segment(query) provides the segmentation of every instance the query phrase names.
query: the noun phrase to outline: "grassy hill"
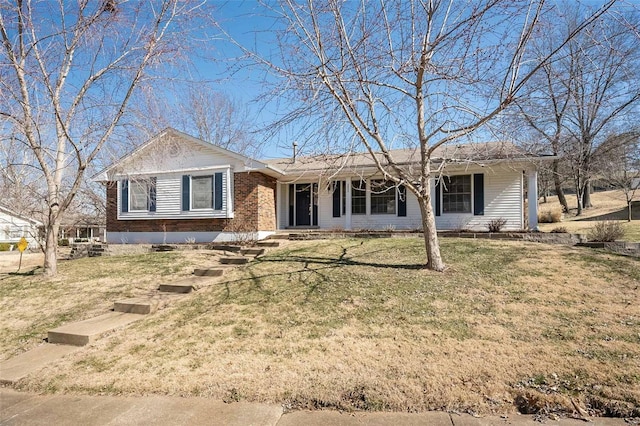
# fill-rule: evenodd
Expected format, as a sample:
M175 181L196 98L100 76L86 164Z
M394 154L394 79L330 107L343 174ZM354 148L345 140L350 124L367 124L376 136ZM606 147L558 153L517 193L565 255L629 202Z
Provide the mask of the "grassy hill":
M567 199L570 208L570 212L564 215L561 223L556 223L540 224L540 229L546 233L560 226L566 228L568 232L587 234L597 221L619 221L625 230L625 235L624 240L629 241L640 241L640 200L635 201L632 209L633 219L630 223L627 220L627 208L624 196L620 191L605 191L593 193L591 196L593 207L584 210L582 216L575 216L577 202L574 195L568 194ZM550 196L547 203L539 203L539 212L550 211L561 212L561 207L556 196Z

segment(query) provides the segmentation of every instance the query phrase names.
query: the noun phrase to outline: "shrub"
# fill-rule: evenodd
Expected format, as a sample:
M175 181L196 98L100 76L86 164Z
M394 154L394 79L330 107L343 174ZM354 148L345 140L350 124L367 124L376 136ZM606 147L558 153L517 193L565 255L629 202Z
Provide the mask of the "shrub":
M502 228L506 225L507 221L505 218L494 218L496 219L491 219L486 225L490 233L491 232L500 232Z
M551 230L550 233L568 233L568 231L566 227L562 226L558 227L556 227Z
M538 213L538 223L557 223L561 221L562 217L562 210L546 210Z
M62 247L66 247L69 246L69 239L65 238L64 239L60 239L58 242L58 246Z
M9 243L0 243L0 251L9 251L11 247L11 244Z
M625 233L624 229L620 223L615 221L604 221L600 222L597 222L593 228L591 228L588 234L589 241L602 242L612 242L622 238Z

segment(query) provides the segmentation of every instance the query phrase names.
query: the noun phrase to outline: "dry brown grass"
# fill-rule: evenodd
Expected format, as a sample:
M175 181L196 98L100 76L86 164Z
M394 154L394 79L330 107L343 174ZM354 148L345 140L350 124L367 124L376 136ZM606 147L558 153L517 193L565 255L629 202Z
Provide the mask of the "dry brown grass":
M638 307L640 272L638 260L571 248L528 243L445 239L441 245L450 268L443 274L418 269L424 252L420 239L304 241L269 255L247 267L237 269L218 284L202 290L139 323L103 339L20 383L20 388L36 391L123 394L199 395L231 401L240 400L282 403L290 407L414 411L440 409L487 413L513 411L517 404L521 410L572 409L571 399L598 414L637 415L640 404L640 311Z
M635 212L634 215L635 219L627 223L626 201L621 191L604 191L593 193L591 197L594 207L584 210L583 214L579 217L575 216L577 202L574 195L567 194L567 200L570 208L570 212L564 215L561 223L540 223L539 227L541 231L548 232L560 226L566 228L568 232L575 233L588 234L597 221L606 220L614 220L620 223L625 231L625 235L623 239L627 241L640 241L640 206L637 202L634 207ZM561 207L557 200L557 196L550 196L547 203L540 203L539 208L540 212L547 211L561 211Z
M190 275L194 264L207 264L211 256L193 252L144 254L133 256L114 256L102 258L87 258L70 261L59 260L59 275L53 279L46 279L41 275L43 256L39 254L26 254L20 271L17 275L18 256L0 256L0 360L8 358L42 343L48 330L61 324L93 317L112 309L114 300L148 294L156 289L161 278L171 279Z

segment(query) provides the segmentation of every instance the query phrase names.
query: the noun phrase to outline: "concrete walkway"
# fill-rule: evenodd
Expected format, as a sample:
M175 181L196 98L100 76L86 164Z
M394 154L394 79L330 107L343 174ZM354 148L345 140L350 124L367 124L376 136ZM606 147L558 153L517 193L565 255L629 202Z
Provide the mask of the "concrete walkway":
M280 405L238 402L229 404L204 398L188 398L157 396L137 397L50 395L37 395L22 393L9 389L0 389L0 425L44 425L48 426L83 425L89 426L108 425L221 425L292 426L296 425L315 426L335 425L342 426L369 425L380 426L384 425L405 426L421 425L440 426L469 426L514 425L518 426L541 425L530 416L514 415L499 417L476 417L438 412L431 412L414 414L404 413L342 413L334 411L297 411L285 413ZM623 419L595 418L588 424L600 426L626 426L639 424L633 421L627 422ZM547 420L546 424L563 426L584 425L585 421L572 419Z

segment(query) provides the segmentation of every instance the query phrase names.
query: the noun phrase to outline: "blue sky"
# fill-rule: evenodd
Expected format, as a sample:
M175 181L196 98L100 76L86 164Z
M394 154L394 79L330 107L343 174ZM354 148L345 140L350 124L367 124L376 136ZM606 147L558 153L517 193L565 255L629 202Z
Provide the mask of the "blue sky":
M259 128L276 120L278 115L285 111L280 106L255 99L265 91L264 79L273 83L275 78L264 70L255 67L239 66L238 57L243 53L228 41L220 40L214 43L211 60L204 58L194 63L201 78L215 82L212 85L247 107L254 121ZM269 11L253 0L221 0L213 2L215 9L215 19L225 31L239 43L262 54L268 54L269 49L275 46L273 30L275 24L274 20L269 18ZM285 134L270 140L263 148L263 158L271 158L289 156L292 142Z
M284 102L279 105L275 102L267 103L255 99L266 89L265 78L271 83L277 83L276 77L270 75L263 69L243 67L238 67L239 62L235 59L242 53L227 41L220 39L212 44L213 50L205 55L212 55L195 61L198 77L211 82L216 89L227 94L248 107L251 118L259 128L271 123L280 115L286 113L289 106ZM268 58L270 49L278 49L273 31L277 25L274 19L269 18L269 11L254 0L215 0L208 3L215 8L213 17L236 41ZM295 124L267 142L262 149L263 158L285 157L291 155L291 144L297 138L296 131L309 123ZM582 4L597 7L604 2L600 0L584 0ZM305 150L305 140L296 140L302 149Z

